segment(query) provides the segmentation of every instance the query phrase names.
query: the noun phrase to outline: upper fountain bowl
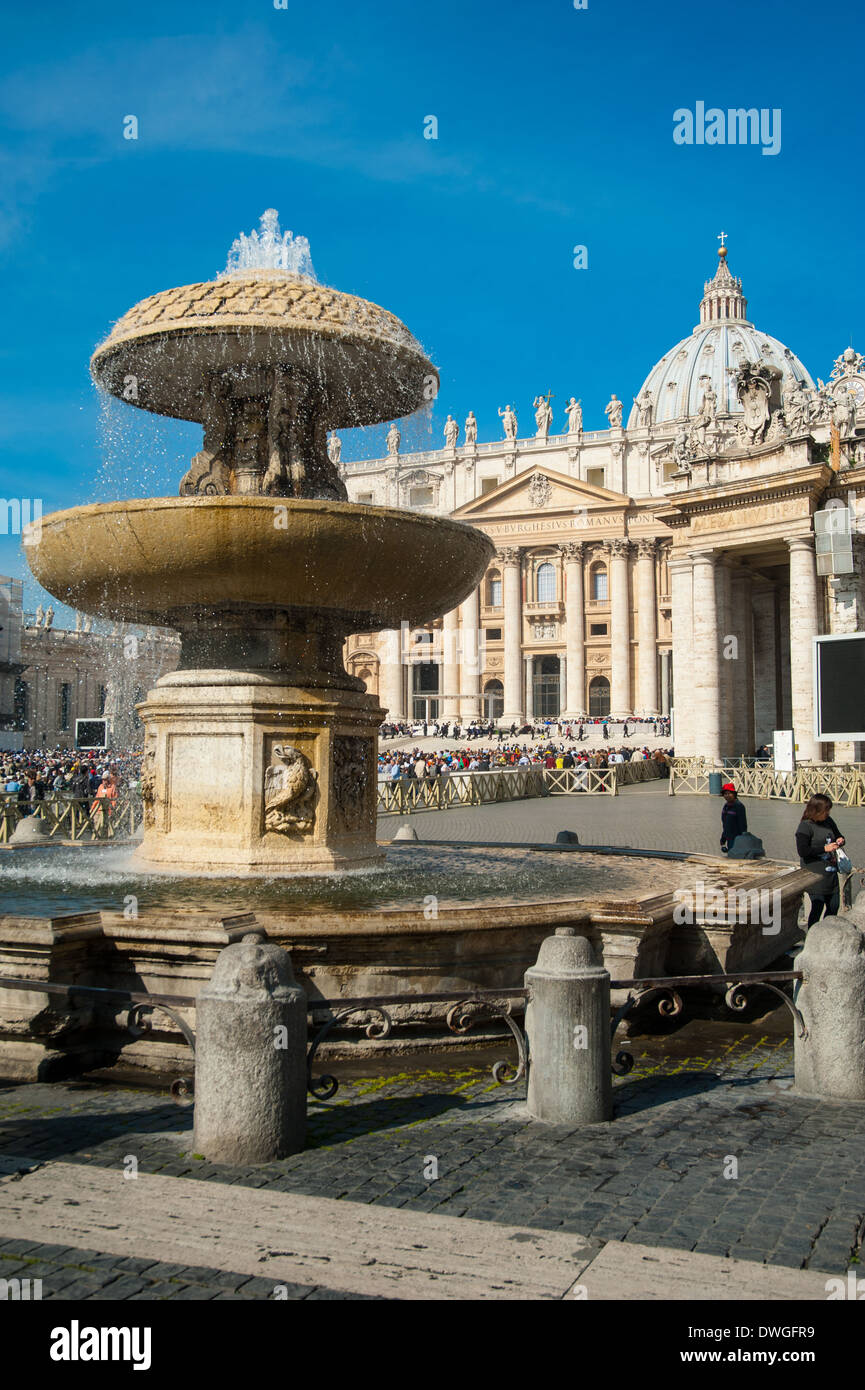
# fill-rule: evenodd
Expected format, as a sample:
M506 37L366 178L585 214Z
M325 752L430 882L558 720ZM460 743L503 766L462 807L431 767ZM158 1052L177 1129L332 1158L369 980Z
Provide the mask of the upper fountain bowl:
M328 428L362 426L409 414L435 397L439 375L415 338L395 315L368 300L320 285L311 277L276 268L252 267L231 272L214 281L168 289L144 299L123 316L91 358L91 372L97 383L113 394L151 412L203 423L205 411L205 383L214 373L231 377L237 397L261 395L269 370L292 366L312 372L322 395L322 417Z

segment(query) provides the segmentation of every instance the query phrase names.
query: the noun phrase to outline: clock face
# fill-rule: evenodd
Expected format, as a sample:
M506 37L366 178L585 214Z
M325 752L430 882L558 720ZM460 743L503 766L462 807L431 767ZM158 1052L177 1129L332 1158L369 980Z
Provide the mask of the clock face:
M853 395L859 407L865 402L865 381L862 377L855 376L839 382L835 389L835 393L836 399L841 398L845 392Z

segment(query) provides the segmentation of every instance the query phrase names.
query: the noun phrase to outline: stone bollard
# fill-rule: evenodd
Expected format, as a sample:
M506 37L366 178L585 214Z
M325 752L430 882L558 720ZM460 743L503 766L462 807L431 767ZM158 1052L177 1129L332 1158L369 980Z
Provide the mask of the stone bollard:
M197 997L194 1149L213 1162L244 1164L266 1162L303 1150L306 1126L306 1071L307 1003L305 993L295 983L289 954L279 946L264 941L263 933L251 933L219 952L212 976Z
M526 972L525 985L532 991L525 1018L529 1050L527 1105L530 1115L539 1120L556 1124L589 1124L612 1119L612 1092L610 1022L610 977L608 971L597 965L591 941L565 926L542 942L537 963Z
M804 977L794 998L808 1031L806 1038L799 1038L797 1029L794 1040L795 1088L800 1094L830 1099L865 1101L865 930L865 902L861 894L846 917L824 918L808 930L803 948L794 962Z

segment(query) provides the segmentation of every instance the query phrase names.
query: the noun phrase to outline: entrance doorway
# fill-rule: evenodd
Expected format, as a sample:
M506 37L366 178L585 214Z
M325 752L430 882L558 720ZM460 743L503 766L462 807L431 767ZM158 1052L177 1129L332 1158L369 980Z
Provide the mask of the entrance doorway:
M610 682L605 676L594 676L591 681L589 687L589 717L607 717L610 712Z
M560 661L558 656L549 655L534 658L533 683L533 710L535 718L557 718L561 712L560 693Z
M432 662L412 664L412 716L414 720L429 722L437 719L439 714L439 665Z
M486 719L498 720L504 711L504 704L503 683L498 680L489 680L484 687L483 696L483 714Z

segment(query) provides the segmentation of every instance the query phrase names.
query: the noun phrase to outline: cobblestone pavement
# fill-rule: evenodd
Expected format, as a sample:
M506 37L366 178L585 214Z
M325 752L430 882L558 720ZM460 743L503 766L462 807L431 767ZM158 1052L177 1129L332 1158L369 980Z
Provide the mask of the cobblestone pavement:
M670 797L666 780L626 787L618 796L555 796L476 807L379 817L378 838L390 841L401 825L411 825L422 840L497 843L550 843L560 829L576 830L582 843L627 846L635 848L719 854L721 798L683 793ZM794 834L803 808L797 804L743 797L750 830L761 838L769 857L796 861ZM848 841L848 851L855 864L865 867L865 808L838 807L832 814Z
M312 1102L306 1151L264 1166L241 1168L210 1164L192 1151L192 1108L174 1104L162 1093L79 1082L0 1087L0 1153L7 1155L4 1171L54 1159L121 1169L131 1155L142 1172L249 1186L573 1233L601 1241L621 1241L842 1274L857 1259L865 1211L865 1108L813 1101L792 1095L792 1046L784 1034L719 1024L688 1026L674 1038L630 1043L637 1065L627 1077L615 1079L616 1120L578 1130L532 1124L525 1113L523 1087L496 1088L475 1055L452 1058L438 1070L373 1077L348 1077L334 1101ZM129 1261L88 1251L21 1247L21 1241L0 1246L0 1278L48 1278L60 1298L250 1298L270 1295L245 1277L157 1264L131 1269ZM299 1285L289 1297L326 1298L328 1291ZM766 1297L772 1298L771 1269L766 1270Z

